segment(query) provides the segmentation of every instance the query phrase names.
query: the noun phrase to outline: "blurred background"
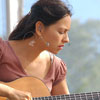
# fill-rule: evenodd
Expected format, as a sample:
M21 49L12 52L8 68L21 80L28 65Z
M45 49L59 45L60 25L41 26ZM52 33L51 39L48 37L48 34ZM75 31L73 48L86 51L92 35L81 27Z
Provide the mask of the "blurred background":
M70 9L71 8L73 14L72 18L72 22L71 29L69 33L70 43L66 44L63 50L56 55L63 59L67 66L68 71L67 72L67 82L69 87L70 93L90 92L96 91L100 91L100 0L72 0L66 1L68 0L63 0L66 4L66 2L70 4L71 5ZM6 41L9 35L16 25L21 18L30 11L30 8L33 3L37 1L35 0L0 0L0 37L2 37Z

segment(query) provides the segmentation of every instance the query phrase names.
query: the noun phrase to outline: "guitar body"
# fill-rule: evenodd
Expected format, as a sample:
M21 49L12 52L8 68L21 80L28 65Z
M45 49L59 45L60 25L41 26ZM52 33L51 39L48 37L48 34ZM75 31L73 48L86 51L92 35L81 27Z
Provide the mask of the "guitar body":
M34 77L24 77L20 78L14 81L6 83L4 82L0 82L1 83L11 87L22 91L26 91L31 93L32 95L32 97L39 97L50 96L50 93L47 87L46 86L41 80ZM7 100L7 98L1 97L0 96L0 100Z
M51 96L49 91L45 84L39 79L38 79L34 77L22 77L24 78L20 78L14 81L6 83L2 82L0 82L1 83L9 86L16 89L23 91L30 92L32 94L33 100L34 100L35 97L35 100L100 100L100 92L96 92L84 93L73 94L65 95L61 95ZM0 97L0 100L6 100L8 99L4 97Z

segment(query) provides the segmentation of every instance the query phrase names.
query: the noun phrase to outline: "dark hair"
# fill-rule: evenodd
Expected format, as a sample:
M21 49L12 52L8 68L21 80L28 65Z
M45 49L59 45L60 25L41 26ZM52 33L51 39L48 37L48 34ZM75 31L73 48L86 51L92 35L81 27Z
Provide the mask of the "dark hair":
M33 4L29 13L24 17L23 17L16 27L10 35L9 38L9 40L20 40L28 38L34 35L35 29L35 25L37 21L41 21L45 26L48 26L55 23L56 22L60 19L64 17L67 14L71 16L72 15L70 10L69 10L68 6L67 6L60 0L39 0L34 4Z

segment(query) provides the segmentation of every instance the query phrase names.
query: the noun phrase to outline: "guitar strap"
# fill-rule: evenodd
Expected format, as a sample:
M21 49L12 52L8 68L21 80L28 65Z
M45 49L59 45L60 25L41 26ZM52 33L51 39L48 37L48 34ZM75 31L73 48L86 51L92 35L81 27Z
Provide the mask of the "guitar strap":
M51 65L53 62L53 57L54 55L53 54L49 52L50 58L51 63L50 61Z

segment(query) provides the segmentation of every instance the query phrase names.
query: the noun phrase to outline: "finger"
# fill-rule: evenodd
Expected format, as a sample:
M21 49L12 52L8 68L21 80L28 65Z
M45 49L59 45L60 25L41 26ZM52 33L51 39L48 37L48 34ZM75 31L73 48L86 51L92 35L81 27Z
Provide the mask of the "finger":
M32 96L30 100L34 100L32 98Z
M28 96L26 99L28 100L32 100L31 97Z
M32 100L32 96L30 92L28 95L29 99L30 100Z
M27 100L33 100L32 97L33 96L27 96Z

